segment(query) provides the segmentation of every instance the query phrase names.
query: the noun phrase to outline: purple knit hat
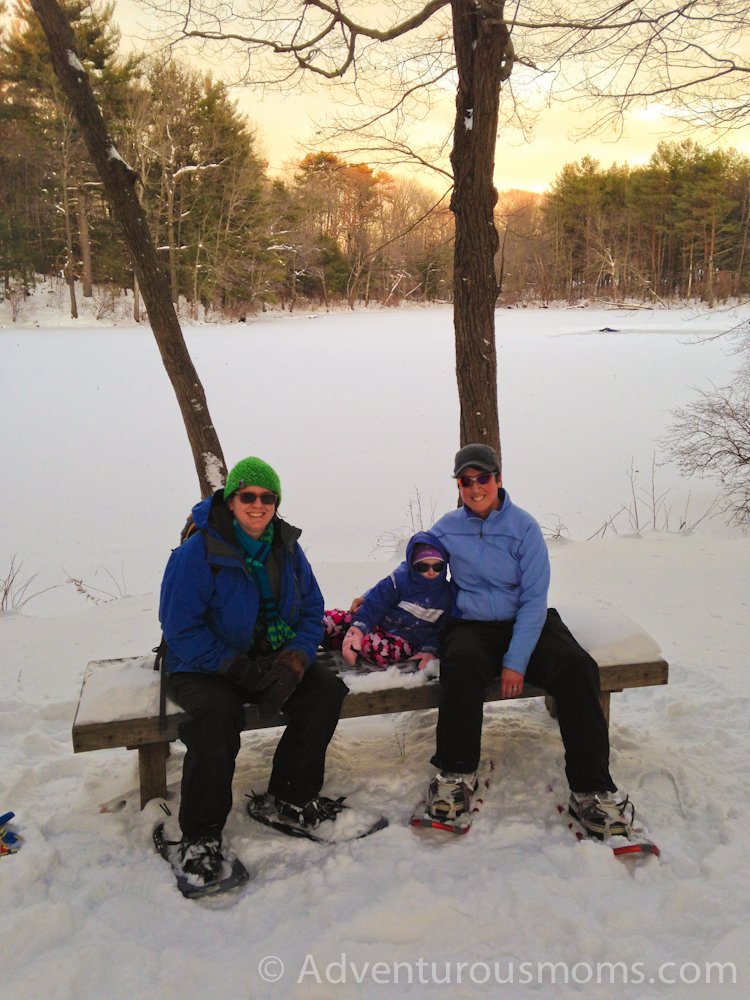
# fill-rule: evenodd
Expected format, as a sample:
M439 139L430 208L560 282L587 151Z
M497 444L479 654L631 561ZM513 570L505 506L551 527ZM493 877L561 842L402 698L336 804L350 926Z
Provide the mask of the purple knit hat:
M444 561L444 555L436 548L429 544L421 543L415 545L412 554L412 565L421 560L427 558L436 558Z

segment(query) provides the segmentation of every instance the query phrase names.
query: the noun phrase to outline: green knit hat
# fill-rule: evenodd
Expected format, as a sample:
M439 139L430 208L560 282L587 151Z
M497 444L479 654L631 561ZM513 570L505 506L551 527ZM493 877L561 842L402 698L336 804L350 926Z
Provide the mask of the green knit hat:
M230 471L227 477L224 493L225 500L239 489L253 485L260 486L276 493L281 501L281 490L279 477L272 467L260 459L252 456L239 461Z

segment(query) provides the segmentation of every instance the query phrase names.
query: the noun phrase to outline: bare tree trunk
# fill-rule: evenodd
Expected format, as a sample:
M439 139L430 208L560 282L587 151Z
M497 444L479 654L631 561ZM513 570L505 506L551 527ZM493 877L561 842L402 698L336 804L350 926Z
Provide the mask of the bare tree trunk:
M196 253L193 277L193 299L191 313L194 322L198 322L198 284L199 262L199 257L201 245L200 240L196 248Z
M140 288L138 282L137 276L134 271L133 280L134 301L133 312L133 317L136 323L140 323Z
M293 313L296 302L296 278L297 274L296 263L297 252L293 250L292 263L292 274L291 291L290 314Z
M360 257L356 265L351 268L349 278L347 290L347 303L350 310L354 310L358 292L360 276L363 268L364 262Z
M506 222L504 229L502 243L500 250L501 253L499 273L497 276L497 294L500 295L502 290L505 266L505 249L508 232L508 227Z
M735 296L739 295L742 287L742 278L747 247L748 239L748 221L750 214L748 210L750 202L750 185L745 189L742 206L742 219L741 224L742 240L737 270L737 276L734 291Z
M135 188L137 174L122 160L107 129L86 74L76 55L75 35L64 13L55 0L31 0L31 4L41 24L49 45L55 72L72 107L92 159L100 176L127 245L148 312L149 319L167 372L174 387L191 446L203 496L208 496L224 482L226 472L221 447L209 414L204 391L187 350L170 296L169 286L157 260L155 248Z
M78 199L77 210L82 261L82 279L83 297L91 298L93 294L92 283L92 270L91 253L88 222L88 194L84 184L80 183L78 190Z
M715 251L716 229L716 222L714 217L711 226L711 234L709 247L707 264L708 272L708 285L707 289L708 303L711 308L715 305L714 282L714 263Z
M497 394L497 368L494 326L494 314L498 288L493 261L500 245L494 222L494 209L497 199L493 179L500 87L512 71L513 53L509 32L503 18L504 0L452 0L453 28L458 76L454 145L451 155L454 177L454 188L450 206L455 218L454 283L454 321L456 344L456 366L460 407L460 443L484 442L500 452Z
M63 206L66 240L66 256L65 275L69 288L71 308L71 318L78 319L78 314L75 290L75 278L73 260L72 229L71 225L68 186L68 153L66 140L66 148L63 153L64 160L63 173Z
M175 184L174 178L170 176L168 183L167 218L168 254L170 278L170 285L172 302L178 306L178 293L176 273L175 250L174 202Z

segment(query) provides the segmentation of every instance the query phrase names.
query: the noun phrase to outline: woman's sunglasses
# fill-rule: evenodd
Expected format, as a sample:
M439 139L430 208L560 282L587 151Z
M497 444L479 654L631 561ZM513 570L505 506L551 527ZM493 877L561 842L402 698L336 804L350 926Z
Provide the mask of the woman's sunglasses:
M242 493L237 493L236 495L243 504L250 505L254 503L258 499L265 505L275 505L277 498L276 494L271 492L266 492L259 494L257 494L251 491L247 491Z
M426 573L430 570L433 570L437 573L441 573L445 566L445 561L440 561L433 563L428 563L424 561L413 563L413 568L420 574Z
M495 474L485 473L487 474L481 474L473 477L463 476L458 477L458 481L461 487L468 488L475 482L479 485L485 485L493 479Z

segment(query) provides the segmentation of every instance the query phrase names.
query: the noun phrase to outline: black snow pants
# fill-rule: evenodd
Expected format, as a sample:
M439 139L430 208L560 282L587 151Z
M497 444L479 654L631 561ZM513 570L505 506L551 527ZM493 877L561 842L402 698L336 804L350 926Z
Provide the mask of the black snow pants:
M556 699L558 721L565 750L566 773L570 789L575 792L616 790L609 772L609 750L608 729L598 697L600 691L599 670L595 661L575 640L555 609L548 609L546 622L528 664L526 682L541 688ZM432 763L443 770L464 773L474 772L479 765L484 697L487 686L501 673L503 658L512 637L513 621L481 621L450 618L441 639L440 678L441 690L436 739L437 747Z
M189 714L189 718L180 724L178 732L187 749L184 759L179 820L183 835L192 839L203 834L220 835L232 805L232 780L245 717L244 704L256 700L245 688L217 674L176 672L170 676L170 695ZM326 750L337 724L343 700L347 693L346 685L332 672L314 660L282 709L289 720L276 750L268 792L295 805L303 806L318 794L323 784Z

